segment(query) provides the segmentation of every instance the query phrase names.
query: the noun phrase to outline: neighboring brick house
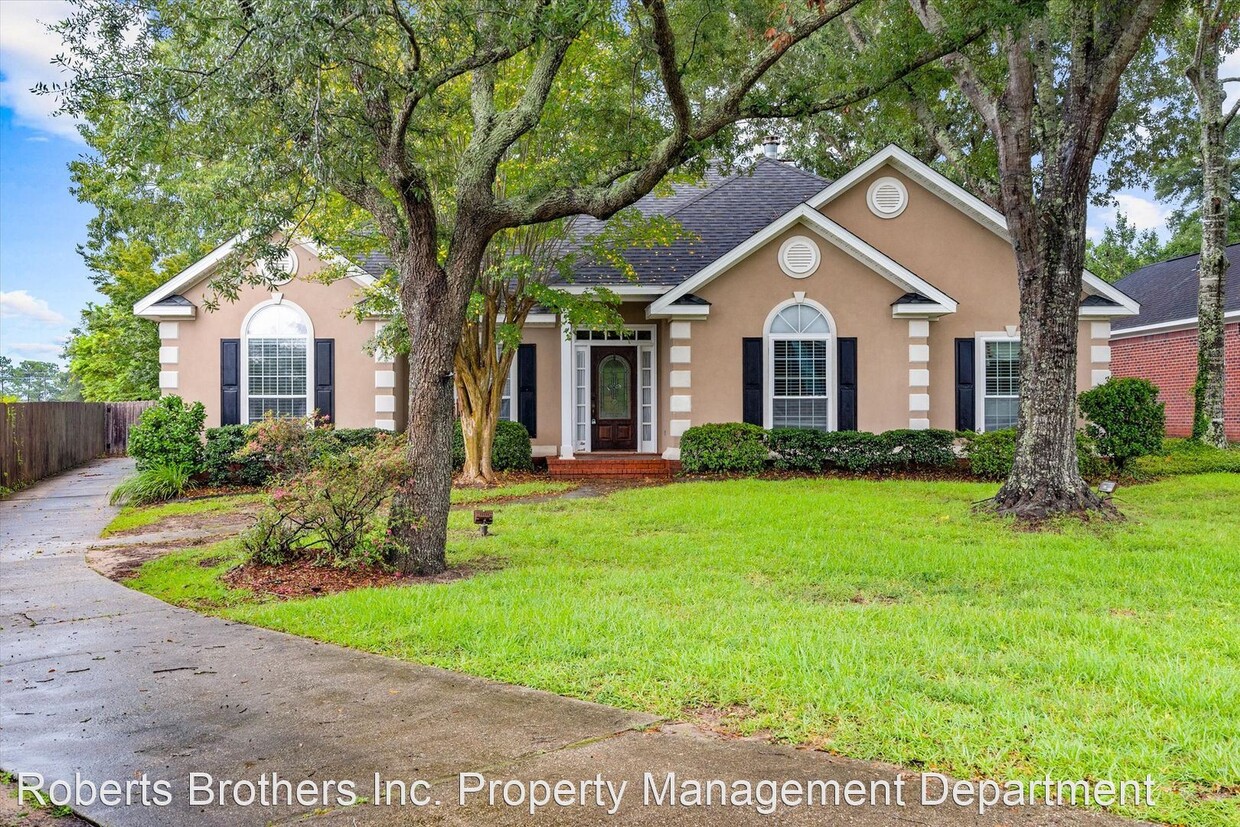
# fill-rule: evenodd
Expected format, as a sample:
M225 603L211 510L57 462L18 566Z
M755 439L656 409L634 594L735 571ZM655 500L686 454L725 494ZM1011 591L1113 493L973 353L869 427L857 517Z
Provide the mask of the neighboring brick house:
M1117 283L1117 287L1140 303L1141 311L1138 315L1117 319L1112 323L1111 344L1111 369L1114 376L1147 378L1158 386L1166 406L1168 436L1187 436L1191 434L1193 411L1192 391L1197 371L1197 322L1198 254L1153 264L1135 271ZM1228 272L1225 306L1226 367L1225 430L1229 440L1240 441L1240 243L1225 248L1231 265Z

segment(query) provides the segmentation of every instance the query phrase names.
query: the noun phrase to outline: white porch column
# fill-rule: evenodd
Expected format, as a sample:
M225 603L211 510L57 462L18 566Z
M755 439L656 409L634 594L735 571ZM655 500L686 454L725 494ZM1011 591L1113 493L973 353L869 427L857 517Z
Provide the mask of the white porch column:
M375 386L374 395L375 427L391 431L396 430L396 383L395 360L393 355L376 350L374 358L375 364ZM385 322L375 322L375 334L382 332Z
M669 400L669 443L662 455L664 459L676 460L680 458L680 437L692 426L692 369L691 322L684 320L672 320L669 325L669 337L670 341L669 356L670 367L669 380L670 395Z
M929 415L930 407L929 334L929 321L924 319L911 319L909 323L908 359L909 395L909 411L908 428L913 429L928 429L930 425Z
M574 459L574 387L574 341L572 328L566 323L561 323L561 350L560 354L561 366L560 378L561 392L560 409L561 417L561 434L559 454L560 459Z

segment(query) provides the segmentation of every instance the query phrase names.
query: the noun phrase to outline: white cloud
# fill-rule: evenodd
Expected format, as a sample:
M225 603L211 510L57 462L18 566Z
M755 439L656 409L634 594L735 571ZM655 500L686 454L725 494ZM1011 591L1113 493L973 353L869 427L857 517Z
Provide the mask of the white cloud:
M47 360L60 358L64 349L64 344L36 343L23 342L7 344L5 349L11 355L16 357Z
M1091 208L1085 236L1090 240L1097 241L1102 237L1103 228L1116 225L1118 213L1123 213L1131 224L1139 230L1153 230L1164 242L1169 234L1166 224L1171 208L1161 204L1141 192L1116 193L1113 205L1105 208Z
M21 2L0 2L0 106L12 108L18 124L59 136L81 141L70 117L52 117L58 103L54 96L36 95L29 90L39 82L63 82L65 77L61 68L51 64L52 57L64 50L59 36L46 30L46 24L55 22L68 16L73 7L64 0L25 0Z
M26 319L53 324L61 324L66 321L64 316L51 308L45 300L34 297L24 290L0 291L0 318Z
M1126 215L1130 223L1140 230L1152 229L1158 231L1165 230L1166 220L1170 212L1169 208L1151 199L1135 194L1121 193L1114 196L1118 206L1118 211Z

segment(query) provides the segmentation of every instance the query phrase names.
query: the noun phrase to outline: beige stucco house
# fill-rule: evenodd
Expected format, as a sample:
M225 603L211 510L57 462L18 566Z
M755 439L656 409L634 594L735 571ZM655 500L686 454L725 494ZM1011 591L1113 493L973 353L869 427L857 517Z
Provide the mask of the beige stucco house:
M877 431L899 428L994 429L1015 424L1018 383L1019 312L1014 257L1002 215L894 145L883 150L835 182L825 181L767 155L736 176L711 175L698 186L677 188L671 196L644 198L638 208L677 219L689 232L669 247L630 251L636 282L600 264L582 261L566 290L606 285L622 297L627 331L565 330L551 313L532 315L506 392L505 413L528 427L537 455L571 458L603 451L679 456L679 437L693 424L742 421L763 425ZM135 314L160 322L162 390L205 403L210 424L251 421L267 410L298 415L317 408L343 427L403 427L405 371L401 361L364 352L379 319L358 324L350 313L358 290L387 266L380 257L350 265L350 277L327 284L305 278L323 266L328 254L309 243L293 244L287 270L267 288L245 288L237 301L205 313L203 299L211 274L232 248L225 244L135 305ZM1078 386L1085 390L1110 376L1110 321L1139 313L1136 301L1088 273L1080 309Z

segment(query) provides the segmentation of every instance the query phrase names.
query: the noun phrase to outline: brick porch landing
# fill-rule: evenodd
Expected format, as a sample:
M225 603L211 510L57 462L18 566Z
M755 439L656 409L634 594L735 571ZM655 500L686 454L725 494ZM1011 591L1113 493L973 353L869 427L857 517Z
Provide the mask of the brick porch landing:
M584 453L573 459L561 459L553 456L547 459L548 470L552 479L635 479L648 478L669 479L680 471L680 461L664 459L657 454L619 453Z

